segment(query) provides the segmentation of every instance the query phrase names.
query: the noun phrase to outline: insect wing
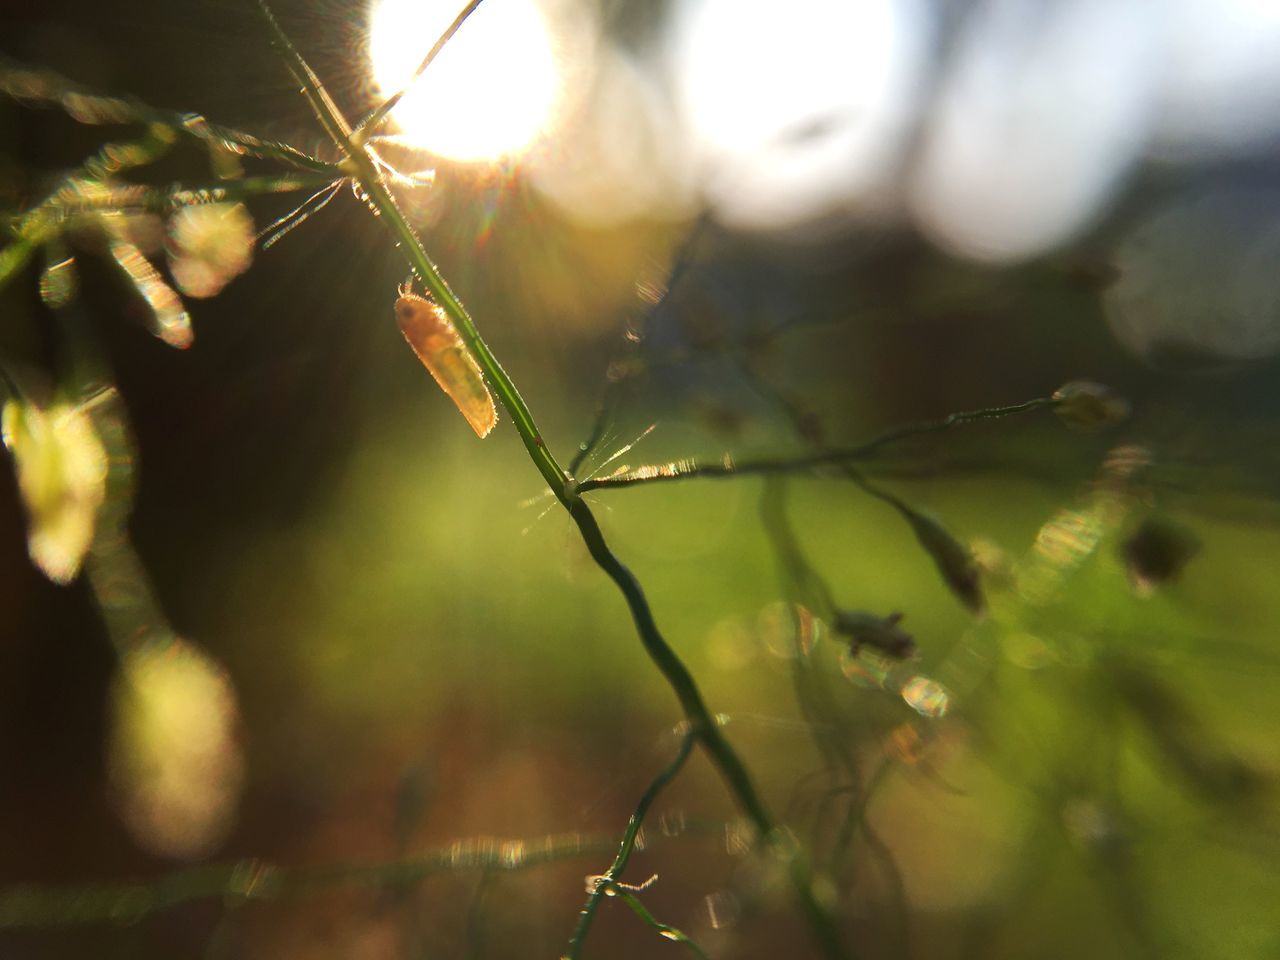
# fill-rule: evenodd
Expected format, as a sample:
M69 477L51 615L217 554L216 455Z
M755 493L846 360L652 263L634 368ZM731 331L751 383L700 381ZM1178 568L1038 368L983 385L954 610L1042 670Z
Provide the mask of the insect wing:
M405 293L397 301L395 310L400 328L408 343L444 392L449 396L480 438L485 437L497 423L497 411L478 364L440 306L416 295Z

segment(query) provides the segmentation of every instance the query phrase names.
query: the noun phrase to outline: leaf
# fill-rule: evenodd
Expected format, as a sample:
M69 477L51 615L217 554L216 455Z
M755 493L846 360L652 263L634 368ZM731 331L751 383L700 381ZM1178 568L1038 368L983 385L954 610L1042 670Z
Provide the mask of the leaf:
M913 509L895 498L894 505L910 525L920 544L933 560L944 581L958 599L977 616L985 611L985 601L981 586L979 569L970 550L960 542L936 519Z

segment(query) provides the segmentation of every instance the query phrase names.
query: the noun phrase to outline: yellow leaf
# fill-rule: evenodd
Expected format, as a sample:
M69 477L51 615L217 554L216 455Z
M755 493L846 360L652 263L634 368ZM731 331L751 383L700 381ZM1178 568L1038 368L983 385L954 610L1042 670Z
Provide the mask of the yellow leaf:
M62 585L74 579L92 542L97 513L105 498L108 459L90 418L83 408L68 404L56 404L44 410L33 403L11 399L5 403L2 417L3 441L14 457L20 494L28 517L28 552L34 563L53 581Z

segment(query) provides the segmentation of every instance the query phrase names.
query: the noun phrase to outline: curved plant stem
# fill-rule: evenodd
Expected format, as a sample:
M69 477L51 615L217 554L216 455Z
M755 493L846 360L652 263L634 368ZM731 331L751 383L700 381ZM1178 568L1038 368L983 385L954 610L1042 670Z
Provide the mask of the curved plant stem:
M526 404L512 381L481 336L472 318L428 256L421 242L396 204L368 147L351 134L351 126L337 109L314 73L289 40L264 0L257 0L257 5L270 26L274 42L321 124L346 157L345 163L362 188L370 205L390 231L417 275L446 313L481 367L503 406L507 410L531 457L550 488L562 503L566 502L566 473L548 449Z
M773 821L757 792L746 768L715 722L704 702L692 675L660 633L642 588L634 575L609 548L589 507L580 499L573 499L568 508L593 559L614 581L626 599L643 646L677 696L690 726L690 734L700 742L753 827L758 839L771 848L773 853L789 861L790 874L801 910L826 956L834 959L847 956L839 931L831 915L814 893L808 861Z
M156 109L134 98L108 95L77 84L49 70L32 68L0 56L0 92L26 105L66 111L79 123L108 125L131 124L166 127L178 134L218 146L230 147L246 155L283 163L296 169L327 175L332 179L341 175L332 165L283 142L263 139L236 129L211 123L198 114Z
M625 902L641 920L664 936L673 941L684 944L694 955L704 960L709 960L708 955L694 940L679 930L657 920L633 892L623 889L615 889L617 896Z
M605 873L598 877L580 914L578 923L570 939L567 954L568 960L579 960L585 938L602 898L608 893L608 885L618 881L635 848L644 819L659 794L679 773L691 752L694 742L693 732L689 730L685 733L676 756L668 766L662 770L645 791L629 820L618 851L613 862Z
M381 124L395 107L414 82L418 80L465 21L479 6L482 0L470 0L431 48L404 87L381 103L354 131L358 137L365 138L377 132Z
M706 706L692 674L661 635L639 581L608 547L594 515L545 443L530 412L514 384L482 338L470 315L431 261L421 243L396 204L367 145L350 133L351 127L337 109L314 74L283 31L264 0L256 1L290 70L325 130L346 156L346 163L366 194L369 203L401 247L411 266L449 317L486 376L512 421L537 469L576 524L592 557L624 594L643 646L679 699L692 738L700 742L759 837L775 855L786 859L802 914L827 958L847 957L835 920L814 893L808 861L774 822L760 798L742 760L726 740Z

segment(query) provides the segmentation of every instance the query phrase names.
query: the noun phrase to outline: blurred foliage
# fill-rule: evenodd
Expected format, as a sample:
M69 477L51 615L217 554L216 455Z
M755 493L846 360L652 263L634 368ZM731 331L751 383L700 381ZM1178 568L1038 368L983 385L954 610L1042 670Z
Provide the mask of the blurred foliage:
M0 952L7 956L558 956L639 798L681 749L677 704L636 641L626 610L538 479L505 421L480 445L403 345L391 309L405 269L364 211L346 197L247 265L248 209L266 225L324 180L256 181L275 146L227 167L229 129L161 137L174 115L147 114L126 133L2 100L0 203L44 232L4 265L0 351L6 369L55 371L59 400L40 403L11 384L4 429L15 470L2 472L0 619ZM578 477L676 462L800 458L950 413L1045 396L1074 381L1062 419L1101 429L1075 433L1044 410L907 436L850 472L703 479L590 493L610 541L636 572L663 627L819 878L857 957L1270 957L1280 952L1276 622L1275 361L1225 362L1209 374L1152 368L1125 354L1104 323L1108 234L1016 269L958 263L902 232L815 253L702 222L590 227L565 220L520 183L442 167L428 243L560 452L598 433ZM718 957L808 955L778 858L757 852L713 768L697 751L652 806L617 895ZM23 57L166 104L190 102L295 141L304 122L285 77L255 73L271 56L233 13L203 8L150 59L124 57L140 21L86 5L71 17L26 15ZM125 223L99 178L74 212L48 191L116 135L165 142L146 162L136 220ZM677 951L606 897L584 953L625 958ZM228 205L175 203L171 184L209 181L247 192ZM313 37L321 61L347 55L337 32ZM181 312L195 340L164 335ZM165 275L187 295L220 294L187 309Z

